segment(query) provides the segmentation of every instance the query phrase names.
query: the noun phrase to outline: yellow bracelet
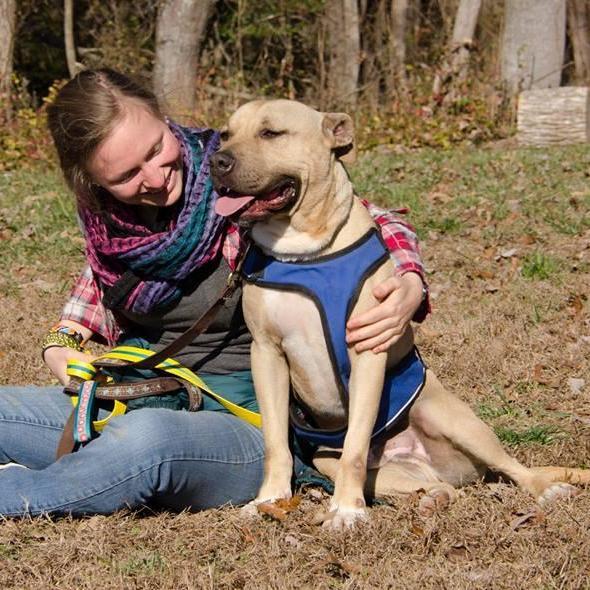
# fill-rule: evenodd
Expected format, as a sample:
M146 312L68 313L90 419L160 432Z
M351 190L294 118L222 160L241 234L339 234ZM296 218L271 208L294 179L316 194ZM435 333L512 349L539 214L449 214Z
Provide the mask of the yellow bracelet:
M48 349L54 347L63 347L82 352L84 349L82 345L83 335L71 328L64 326L57 326L50 329L50 330L42 342L42 354Z

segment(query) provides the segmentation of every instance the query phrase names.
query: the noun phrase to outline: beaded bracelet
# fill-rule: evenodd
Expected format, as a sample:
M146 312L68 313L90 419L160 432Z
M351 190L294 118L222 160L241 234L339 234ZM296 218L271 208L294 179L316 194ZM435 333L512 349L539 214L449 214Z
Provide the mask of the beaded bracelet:
M69 327L59 325L52 327L42 342L42 356L46 350L53 347L63 347L72 349L81 352L84 350L82 343L84 338L82 334Z

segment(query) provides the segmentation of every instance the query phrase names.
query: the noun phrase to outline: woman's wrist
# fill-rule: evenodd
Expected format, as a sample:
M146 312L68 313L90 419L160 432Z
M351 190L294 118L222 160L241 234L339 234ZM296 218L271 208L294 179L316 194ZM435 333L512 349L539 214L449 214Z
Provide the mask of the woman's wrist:
M83 334L70 326L61 324L57 324L51 328L42 341L42 357L44 358L47 350L55 347L66 348L79 352L83 352L85 340Z
M427 288L421 276L415 272L411 271L404 274L401 278L408 286L410 290L416 301L417 306L423 302L427 295Z
M429 291L428 287L420 273L412 271L409 271L401 277L405 278L412 291L414 298L414 310L412 320L419 323L423 321L430 311L429 296Z

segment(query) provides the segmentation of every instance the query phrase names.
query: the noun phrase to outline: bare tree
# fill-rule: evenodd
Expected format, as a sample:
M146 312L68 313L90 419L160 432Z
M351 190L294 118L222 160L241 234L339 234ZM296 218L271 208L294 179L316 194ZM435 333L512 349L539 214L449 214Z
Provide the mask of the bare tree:
M564 57L566 24L566 0L506 0L505 24L502 40L502 77L510 94L515 94L524 89L555 87L560 85Z
M590 6L587 0L567 0L567 15L569 34L573 49L576 79L580 84L590 84Z
M69 74L72 79L76 75L79 69L79 65L76 60L76 54L74 30L74 9L73 0L64 0L64 33L66 60Z
M390 89L398 89L403 95L407 88L406 63L406 42L409 0L392 0L390 18L391 23L390 42Z
M326 0L325 9L325 17L327 36L327 49L329 60L327 75L327 86L328 104L351 108L356 105L357 99L361 52L360 41L359 10L357 0Z
M3 112L5 118L10 119L12 111L11 99L11 95L13 64L13 53L16 23L16 0L0 0L0 108Z
M444 94L447 101L453 98L456 85L464 81L467 77L470 58L474 45L474 39L481 6L481 0L460 0L454 23L452 36L444 59L435 78L433 89L433 94L437 95Z
M199 53L206 30L206 26L215 4L215 0L162 0L158 15L156 27L156 52L153 77L154 91L163 105L176 116L192 115L195 107L197 74Z

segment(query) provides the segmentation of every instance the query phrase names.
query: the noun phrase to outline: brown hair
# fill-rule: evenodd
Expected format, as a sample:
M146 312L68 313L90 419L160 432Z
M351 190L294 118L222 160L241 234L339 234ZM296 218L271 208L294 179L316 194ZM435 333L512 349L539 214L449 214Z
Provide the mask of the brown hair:
M48 124L59 158L61 168L67 183L81 203L94 209L100 208L99 198L100 188L93 184L87 169L87 163L97 148L109 135L125 113L125 100L132 100L141 105L159 119L165 119L154 94L123 74L110 69L85 70L79 73L60 90L55 100L48 108Z

